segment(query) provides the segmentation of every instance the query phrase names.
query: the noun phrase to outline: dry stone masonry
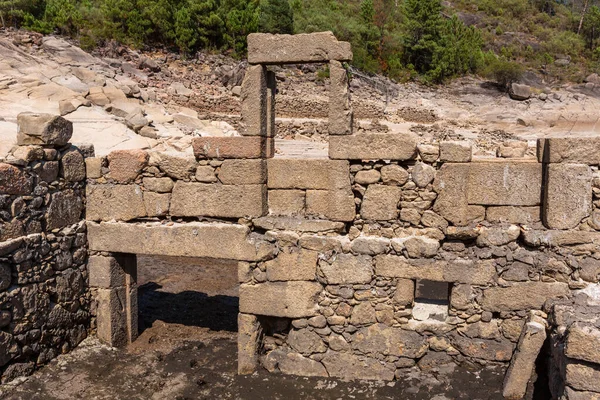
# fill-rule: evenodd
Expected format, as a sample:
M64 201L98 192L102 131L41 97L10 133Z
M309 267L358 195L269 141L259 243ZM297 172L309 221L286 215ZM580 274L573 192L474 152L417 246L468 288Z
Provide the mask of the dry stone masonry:
M355 131L344 63L352 59L349 45L326 33L293 36L253 34L248 39L250 64L242 86L242 136L193 138L193 155L139 150L115 151L105 157L96 157L87 146L68 146L68 123L50 116L20 116L20 145L0 166L0 281L1 291L0 333L5 379L27 373L35 366L73 347L90 331L109 344L123 347L137 336L136 254L146 254L233 259L239 262L240 302L238 352L239 374L250 374L260 367L287 374L358 379L394 380L413 370L457 363L492 364L506 369L504 396L511 399L524 398L535 379L535 366L548 349L553 396L571 399L600 398L600 359L593 350L600 347L599 297L600 259L600 143L595 139L539 139L537 160L522 157L477 159L467 142L420 143L416 135ZM267 65L304 62L330 63L329 159L291 159L274 157L274 78ZM508 145L499 154L516 148Z
M3 383L20 376L29 374L38 366L74 348L87 336L91 326L91 297L88 289L87 246L86 226L83 220L85 200L85 169L84 158L93 153L93 148L86 146L75 146L68 144L72 134L72 124L63 118L47 114L20 114L19 119L18 143L7 160L0 160L0 365Z

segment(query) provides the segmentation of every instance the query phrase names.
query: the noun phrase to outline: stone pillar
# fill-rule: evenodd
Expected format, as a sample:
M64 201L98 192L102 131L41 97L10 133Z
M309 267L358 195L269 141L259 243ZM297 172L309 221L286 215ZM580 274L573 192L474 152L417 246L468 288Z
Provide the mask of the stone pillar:
M267 137L274 138L276 134L276 127L275 123L276 113L276 104L275 99L277 87L276 76L273 71L267 71L267 100L266 104L267 110L267 129L266 127Z
M114 347L123 347L137 339L138 329L137 276L137 260L135 254L112 253L108 256L96 255L90 257L88 263L90 287L95 288L97 307L97 335L100 340Z
M558 163L556 164L546 164L545 178L546 178L543 208L543 218L545 226L551 229L571 229L576 227L585 217L589 216L592 210L592 172L589 166L584 164L568 164Z
M262 330L260 323L255 315L238 313L238 374L243 375L253 374L256 370L258 365L258 353Z
M268 115L267 104L268 95L267 94L267 71L265 66L261 65L250 65L247 69L242 85L241 94L241 127L242 125L241 134L245 136L267 136Z
M352 134L353 116L353 111L351 106L348 77L347 71L339 61L332 60L329 64L330 74L330 89L329 112L329 135L348 135Z

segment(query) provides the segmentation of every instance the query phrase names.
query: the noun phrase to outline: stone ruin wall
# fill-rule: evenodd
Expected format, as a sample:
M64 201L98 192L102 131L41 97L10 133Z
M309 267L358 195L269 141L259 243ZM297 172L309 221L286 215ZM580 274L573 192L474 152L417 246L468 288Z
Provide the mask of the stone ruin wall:
M18 123L21 128L18 143L9 159L0 162L0 362L3 383L32 372L34 368L74 348L87 336L90 325L90 296L88 288L86 225L83 220L85 200L85 169L84 158L93 154L93 148L86 146L77 147L68 143L72 130L71 124L59 117L20 114ZM53 126L50 133L43 128Z
M393 380L416 367L425 370L454 362L493 363L506 367L505 397L518 399L524 395L537 357L548 335L555 396L565 393L569 399L593 398L600 393L600 354L592 349L600 348L597 287L600 271L600 204L600 139L545 139L538 142L538 159L472 159L470 144L461 142L422 143L412 134L355 133L346 72L341 63L352 57L343 45L328 36L307 36L323 50L316 58L331 60L332 86L329 128L329 159L274 159L274 78L264 64L282 62L277 46L257 46L274 50L263 59L252 58L242 89L242 137L194 137L192 157L140 150L116 151L103 158L64 145L44 163L33 159L21 167L0 163L10 182L0 180L1 194L33 175L40 179L44 165L61 159L57 184L31 186L28 193L40 186L51 187L42 205L2 226L0 232L32 233L22 240L2 235L2 263L11 267L12 281L4 310L11 310L12 322L3 328L15 369L24 368L26 342L20 345L19 334L52 356L74 346L90 331L112 346L124 346L137 336L136 254L149 254L232 259L239 261L240 301L238 352L239 374L251 373L260 367L289 374L364 379ZM55 248L49 259L34 251L21 255L31 257L21 283L23 261L14 258L19 246L34 246L36 239ZM15 159L44 158L50 149L35 146L15 150ZM13 305L27 286L47 301L20 300L27 312L16 313ZM75 216L72 206L52 206L53 201L85 201L85 226ZM3 210L22 201L33 206L36 196L6 193ZM70 169L80 170L85 161L87 183L69 181ZM257 54L255 41L271 40L268 34L249 38L250 54ZM292 62L310 62L312 56L295 50ZM64 225L52 229L48 221L60 219ZM21 325L39 333L23 335ZM54 313L58 322L47 322Z

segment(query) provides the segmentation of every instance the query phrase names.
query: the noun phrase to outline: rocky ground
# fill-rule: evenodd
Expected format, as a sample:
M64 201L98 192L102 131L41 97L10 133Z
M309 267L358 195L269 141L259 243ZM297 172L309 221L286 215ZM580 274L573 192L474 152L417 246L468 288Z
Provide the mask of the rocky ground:
M195 59L182 60L176 55L159 52L141 53L116 45L108 46L89 54L63 38L11 30L0 30L0 157L5 157L14 144L17 114L26 111L61 113L75 124L74 143L94 143L98 156L116 149L149 148L166 151L189 152L192 135L235 135L239 116L239 95L246 62L218 55L201 54ZM381 77L368 77L354 70L351 85L358 130L401 132L411 131L421 136L423 141L457 138L473 140L476 154L484 155L495 152L497 145L506 140L529 140L532 148L534 138L545 136L584 136L598 133L599 78L592 77L584 84L549 87L532 73L525 76L530 88L527 101L515 101L492 85L477 78L465 78L443 87L426 87L414 84L397 85ZM305 145L309 155L324 156L326 152L328 81L322 65L275 67L278 82L277 109L279 139L294 139L301 144L278 140L278 155L301 154Z
M492 366L483 367L475 365L420 365L398 382L355 381L346 382L335 379L297 377L271 374L261 371L250 376L238 376L236 372L237 264L178 258L139 258L140 298L140 337L127 350L118 350L101 345L94 338L89 338L71 353L59 357L30 377L22 378L0 388L0 399L212 399L216 398L243 399L271 398L276 399L436 399L501 399L503 372Z

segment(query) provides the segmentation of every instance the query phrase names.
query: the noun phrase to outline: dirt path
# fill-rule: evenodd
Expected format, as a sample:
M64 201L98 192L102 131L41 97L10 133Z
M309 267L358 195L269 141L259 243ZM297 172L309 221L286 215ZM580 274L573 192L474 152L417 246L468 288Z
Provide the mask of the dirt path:
M238 309L237 286L237 267L235 263L178 258L153 258L139 257L138 281L141 285L139 298L141 335L135 343L125 350L117 350L102 345L91 337L72 353L61 356L29 378L25 378L0 389L0 399L42 399L46 400L71 399L283 399L471 399L501 399L500 391L503 375L493 366L483 368L464 364L459 368L447 369L431 366L427 375L417 368L398 382L344 382L336 379L310 378L276 375L261 371L250 376L237 376L236 371L236 321Z

